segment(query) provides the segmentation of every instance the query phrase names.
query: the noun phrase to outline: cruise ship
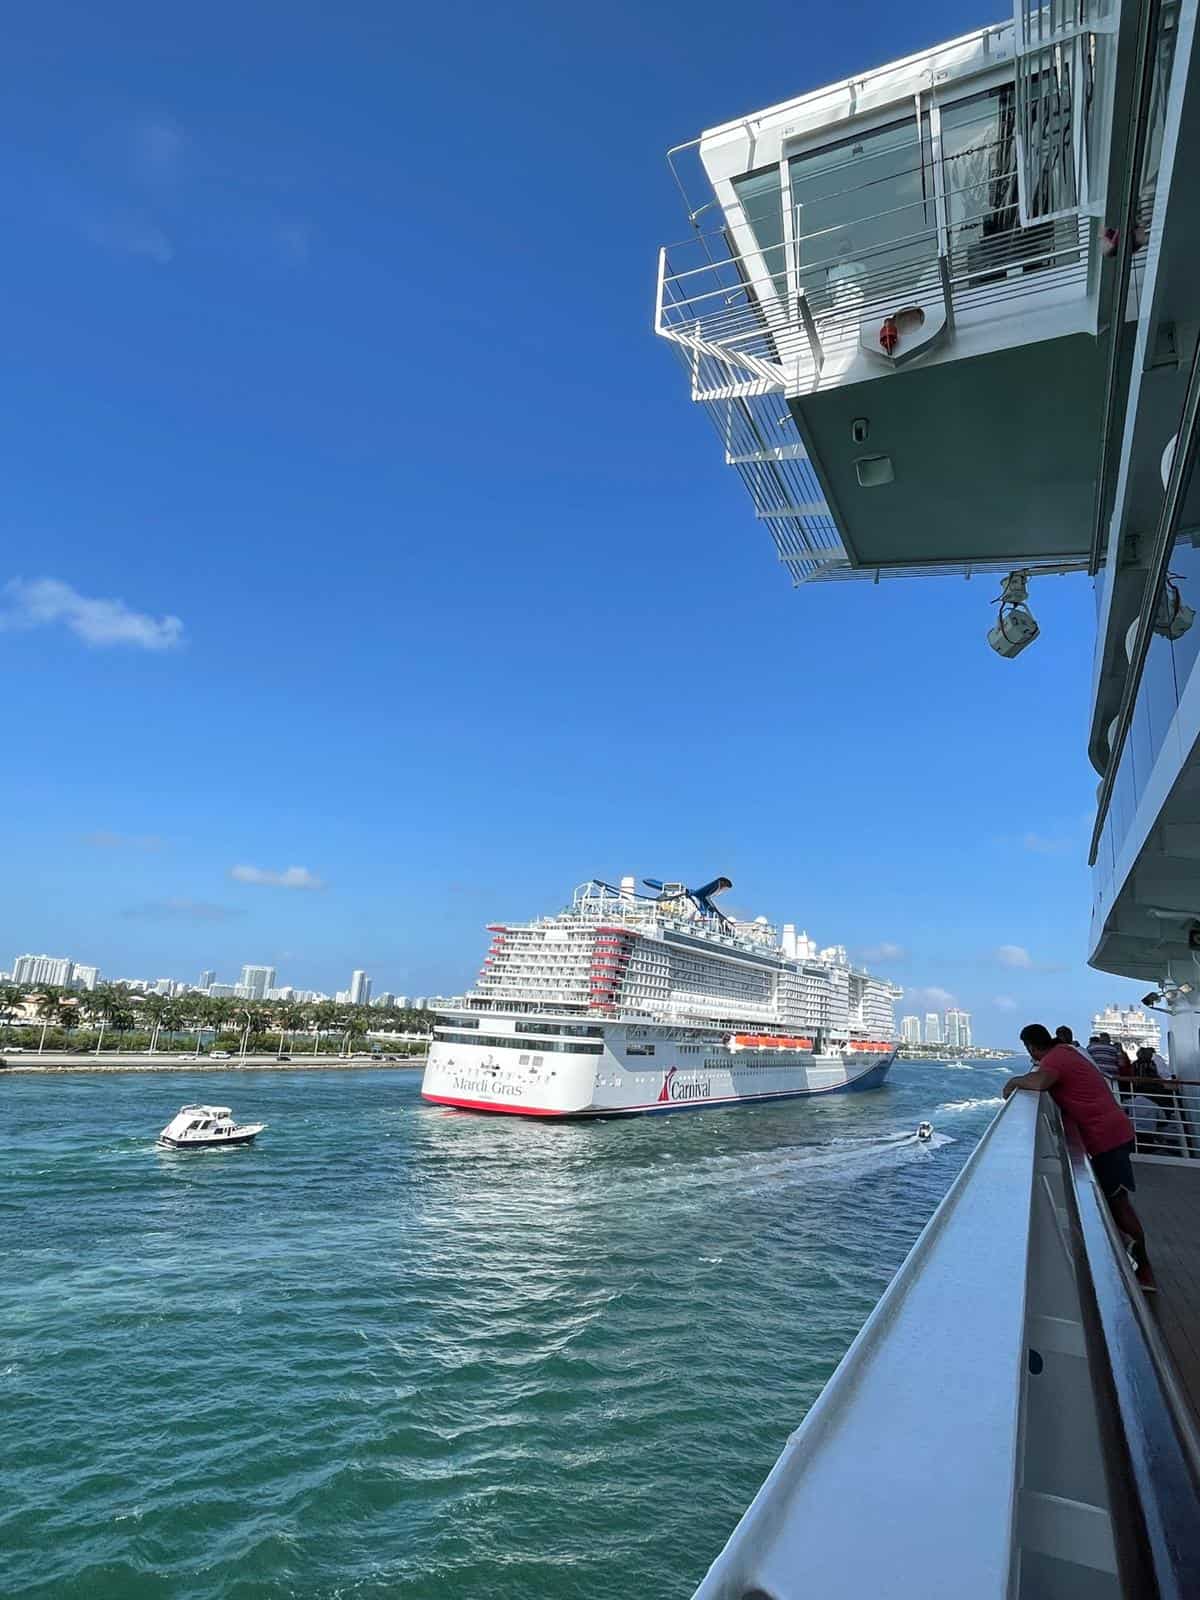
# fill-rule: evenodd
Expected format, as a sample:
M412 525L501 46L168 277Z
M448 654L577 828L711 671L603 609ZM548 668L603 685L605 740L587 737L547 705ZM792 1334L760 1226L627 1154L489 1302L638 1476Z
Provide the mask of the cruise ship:
M1196 67L1197 0L1015 0L1010 14L990 26L758 111L720 107L733 116L667 156L687 214L685 241L659 253L654 329L678 354L691 398L710 415L725 461L743 477L768 551L793 584L955 575L979 595L979 643L1012 678L1015 738L1021 700L1044 687L1036 615L1038 582L1054 573L1094 588L1096 633L1089 726L1076 733L1097 774L1089 963L1149 987L1144 1003L1166 1026L1172 1084L1155 1083L1153 1130L1137 1125L1136 1207L1146 1230L1159 1293L1144 1294L1078 1138L1047 1094L1011 1094L808 1415L802 1421L697 1591L702 1600L1102 1600L1200 1596L1200 626L1200 484L1194 472L1200 404L1200 74ZM763 42L804 55L801 33Z
M475 987L457 1007L439 1013L422 1085L424 1099L459 1108L546 1118L603 1117L725 1107L881 1086L895 1058L894 1002L903 991L851 964L843 946L822 949L790 923L779 932L764 919L737 923L718 908L715 897L733 886L724 876L691 890L682 883L646 879L647 895L627 876L616 886L594 879L578 887L565 911L524 923L497 923Z

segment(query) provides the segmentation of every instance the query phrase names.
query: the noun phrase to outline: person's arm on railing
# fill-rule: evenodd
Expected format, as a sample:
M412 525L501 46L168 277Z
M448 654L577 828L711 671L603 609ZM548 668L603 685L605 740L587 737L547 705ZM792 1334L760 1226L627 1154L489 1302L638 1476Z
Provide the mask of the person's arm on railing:
M1009 1078L1002 1087L1002 1094L1005 1101L1017 1088L1038 1092L1050 1089L1060 1076L1056 1069L1042 1065L1026 1073Z

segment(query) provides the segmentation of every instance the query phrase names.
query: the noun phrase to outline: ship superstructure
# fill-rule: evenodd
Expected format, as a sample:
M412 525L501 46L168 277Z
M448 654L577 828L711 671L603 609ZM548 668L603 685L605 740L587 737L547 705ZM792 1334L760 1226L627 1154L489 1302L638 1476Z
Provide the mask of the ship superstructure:
M894 1004L901 990L851 963L841 945L823 949L789 923L780 931L763 919L738 923L717 909L714 897L732 885L722 877L698 889L648 879L652 894L637 891L633 877L615 885L592 879L578 887L565 911L528 922L491 924L491 942L474 990L439 1019L423 1086L426 1098L459 1106L547 1115L597 1115L774 1098L880 1084L894 1056Z
M997 572L979 595L1001 609L986 640L1033 696L1041 686L1031 594L1042 574L1078 572L1094 579L1097 630L1088 754L1100 778L1089 859L1094 869L1090 964L1154 986L1143 1004L1168 1013L1170 1074L1132 1089L1137 1207L1158 1272L1158 1296L1145 1295L1079 1138L1048 1095L1012 1094L699 1588L701 1600L863 1596L1162 1600L1200 1594L1200 1366L1194 1334L1200 1279L1200 627L1200 331L1195 190L1200 128L1196 0L1019 0L997 24L719 125L669 154L693 232L659 257L655 330L674 347L792 581Z

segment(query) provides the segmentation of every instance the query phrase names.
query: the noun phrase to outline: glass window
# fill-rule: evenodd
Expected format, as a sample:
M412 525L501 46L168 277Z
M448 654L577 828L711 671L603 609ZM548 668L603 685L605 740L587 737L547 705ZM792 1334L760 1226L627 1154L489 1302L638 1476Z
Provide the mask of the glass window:
M955 269L992 269L998 278L1011 262L1026 271L1077 259L1077 230L1072 218L1021 227L1019 211L1016 102L1014 84L1008 83L940 108L942 161L949 248ZM1044 95L1034 91L1024 136L1041 156L1028 203L1034 217L1073 207L1077 202L1073 148L1070 127L1070 92L1046 78Z
M1200 541L1200 534L1180 536L1171 557L1171 572L1173 580L1177 586L1181 602L1200 613L1200 545L1193 543L1193 537ZM1172 645L1176 681L1177 697L1182 698L1200 650L1200 620L1196 620Z
M816 300L834 300L858 279L903 260L930 261L937 255L935 206L924 129L912 118L791 157L790 177L801 286Z
M766 267L774 279L777 293L786 294L786 268L781 197L781 174L778 164L749 174L734 180L733 186L739 202L750 226Z
M999 246L986 244L1019 231L1014 85L1006 84L990 91L942 106L940 115L942 156L950 250L964 250L984 261L1004 254Z

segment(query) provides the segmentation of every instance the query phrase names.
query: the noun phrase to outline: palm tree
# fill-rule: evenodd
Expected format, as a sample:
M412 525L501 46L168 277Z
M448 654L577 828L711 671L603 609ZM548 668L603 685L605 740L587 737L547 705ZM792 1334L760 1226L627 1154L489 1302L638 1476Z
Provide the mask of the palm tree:
M142 1014L148 1025L152 1025L152 1031L148 1046L147 1054L153 1055L162 1026L171 1009L171 1003L167 997L157 994L147 995L142 1006Z
M60 1009L59 1023L67 1036L68 1042L72 1030L77 1026L80 1016L80 1007L78 1001L63 1000Z
M19 985L5 985L0 990L0 1012L6 1032L10 1029L13 1021L23 1005L25 998L24 992Z
M293 1041L295 1032L305 1022L305 1013L298 1005L285 1003L277 1008L275 1015L275 1022L280 1034L279 1055L284 1053L285 1030L289 1038L289 1043Z
M103 984L96 987L82 1003L90 1020L99 1020L100 1026L96 1050L97 1056L101 1053L103 1038L106 1027L114 1024L122 1014L126 1003L124 992L109 984Z
M314 1057L318 1052L322 1032L335 1026L340 1019L341 1009L335 1002L324 1001L316 1003L312 1008L310 1014L314 1028Z
M60 1022L63 1010L63 1003L60 990L55 987L47 987L37 1000L35 1009L37 1015L42 1021L42 1026L38 1049L39 1056L43 1053L47 1029L51 1024Z
M177 1025L181 1031L197 1031L197 1047L196 1052L198 1057L200 1045L201 1009L205 997L197 994L184 994L175 1004L175 1016Z
M365 1038L368 1030L368 1017L364 1008L357 1006L345 1008L343 1014L344 1036L344 1051L348 1056L351 1052L351 1046L355 1040Z

